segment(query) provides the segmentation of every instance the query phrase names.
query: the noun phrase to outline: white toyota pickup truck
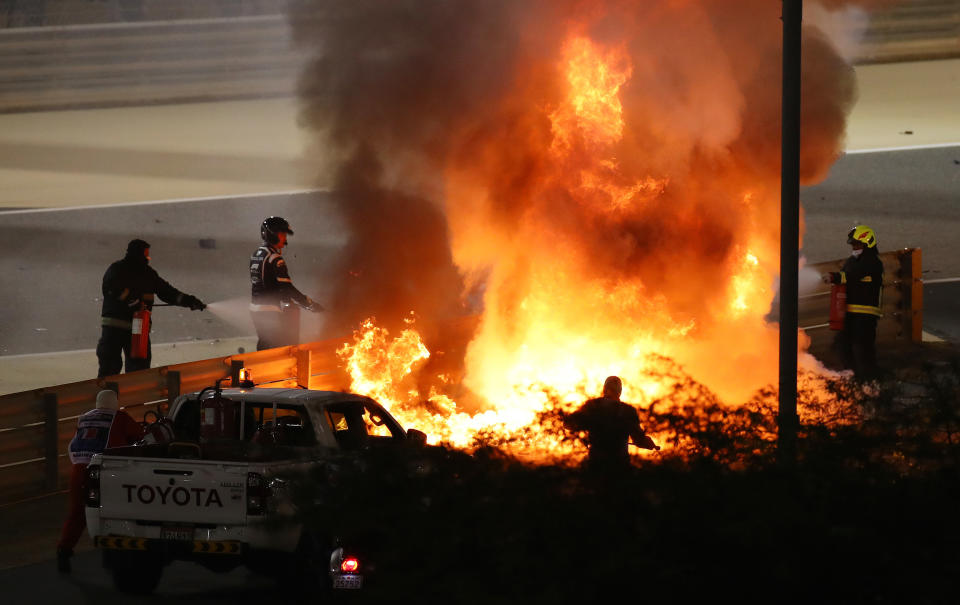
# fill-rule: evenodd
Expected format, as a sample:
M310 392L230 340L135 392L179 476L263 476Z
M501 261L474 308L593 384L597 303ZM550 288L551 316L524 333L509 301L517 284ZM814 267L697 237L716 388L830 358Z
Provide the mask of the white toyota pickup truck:
M109 449L93 458L88 466L86 508L87 528L97 547L102 550L104 565L112 570L115 586L123 592L145 594L155 590L166 564L174 560L193 560L215 571L227 571L242 564L290 583L313 579L321 589L355 589L363 586L364 569L347 545L338 545L335 526L319 534L296 520L289 481L296 481L297 471L328 465L334 469L364 447L423 447L426 435L416 430L405 431L389 412L370 398L347 393L295 389L241 388L221 389L217 386L177 398L163 422L169 436L156 442Z

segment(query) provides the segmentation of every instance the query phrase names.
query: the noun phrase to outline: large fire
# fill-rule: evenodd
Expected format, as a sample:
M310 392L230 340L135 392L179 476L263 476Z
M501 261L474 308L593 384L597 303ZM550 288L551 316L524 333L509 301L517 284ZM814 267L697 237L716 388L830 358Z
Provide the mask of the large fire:
M737 9L764 23L761 30L727 17L728 4L708 1L464 3L463 12L476 11L477 31L493 27L479 16L502 10L497 26L515 27L516 49L477 54L500 68L455 71L465 84L450 91L450 102L430 105L438 115L424 119L422 132L410 129L428 110L411 103L392 115L388 100L374 112L351 114L369 99L345 94L332 116L344 123L342 140L359 135L368 146L342 143L343 149L356 149L354 164L345 164L341 186L356 198L379 197L395 205L398 194L384 195L385 182L407 177L400 190L415 189L442 207L452 258L469 291L479 300L479 321L462 360L462 375L431 374L431 356L443 354L417 331L420 320L443 323L440 317L420 317L392 334L369 318L339 352L352 378L352 390L376 397L407 425L424 429L433 439L467 447L479 433L524 431L523 449L566 455L570 446L550 434L530 430L541 412L571 409L597 392L608 374L623 377L623 399L644 408L677 386L660 368L666 359L715 393L725 405L738 406L777 379L777 326L765 320L774 294L779 260L779 168L775 157L778 137L775 85L764 80L778 53L778 13L767 0L749 0ZM363 71L381 69L385 89L425 103L444 98L443 86L425 91L385 70L431 64L417 76L444 72L448 64L462 68L471 40L447 34L445 26L469 29L471 23L440 9L424 16L433 43L450 46L418 55L415 39L394 28L391 8L372 26L366 12L351 13L323 31L325 48L348 47L351 22L387 29L379 40L406 40L393 54L365 48ZM804 174L811 179L833 160L842 131L843 101L813 104L827 125L804 135L821 147L806 149ZM398 164L378 171L366 158L371 151ZM335 93L351 90L330 77L321 83ZM358 90L377 89L373 79L355 79ZM312 118L326 129L329 111L325 107ZM357 214L353 223L363 229L375 217ZM479 104L459 88L484 96ZM344 212L358 212L355 198Z

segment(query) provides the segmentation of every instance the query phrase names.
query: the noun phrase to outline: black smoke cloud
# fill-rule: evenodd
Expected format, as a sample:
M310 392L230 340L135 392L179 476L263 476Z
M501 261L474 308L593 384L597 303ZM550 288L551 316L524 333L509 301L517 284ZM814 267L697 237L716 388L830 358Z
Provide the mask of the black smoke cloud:
M503 95L508 82L502 78L502 69L516 59L522 25L514 19L537 13L510 1L441 2L307 1L291 3L290 15L296 42L315 56L301 76L302 122L317 133L320 144L343 161L334 169L339 208L350 230L348 244L342 257L332 317L335 330L352 329L365 317L376 316L379 322L395 329L411 310L425 323L469 312L462 281L451 259L448 229L438 195L442 190L442 158L448 151L448 128L472 112L481 111L486 100Z
M572 214L567 228L550 215L543 218L561 230L585 231L572 245L597 254L597 271L614 276L636 266L647 284L660 284L685 312L702 305L702 295L670 281L678 263L723 264L744 222L709 201L719 192L682 189L683 174L718 174L718 188L734 185L725 175L732 163L741 185L752 180L768 184L779 172L780 2L764 0L296 0L289 7L295 43L312 57L299 82L303 124L317 133L318 144L340 159L334 169L339 209L351 231L340 265L333 318L336 329L351 329L369 315L394 328L411 310L427 323L477 311L464 291L466 283L482 289L485 261L496 262L488 253L454 264L452 224L459 231L490 226L491 237L509 243L511 230L526 218L543 210L527 205L548 167L535 151L549 145L550 126L543 109L557 103L560 88L553 74L564 38L573 22L587 22L590 38L626 40L635 63L634 78L623 91L627 144L665 152L621 157L626 173L672 175L681 220L650 207L615 222ZM802 179L808 183L823 178L842 147L845 119L856 98L854 74L819 31L807 26L804 31ZM482 202L446 199L445 174L451 164L483 181L489 194ZM822 3L832 10L852 5L872 8L889 2L831 0ZM766 207L748 220L776 225L777 207ZM657 256L657 251L691 248L680 260ZM608 255L610 238L634 247ZM704 193L699 206L678 199ZM704 235L690 239L691 229ZM774 226L766 236L777 239Z

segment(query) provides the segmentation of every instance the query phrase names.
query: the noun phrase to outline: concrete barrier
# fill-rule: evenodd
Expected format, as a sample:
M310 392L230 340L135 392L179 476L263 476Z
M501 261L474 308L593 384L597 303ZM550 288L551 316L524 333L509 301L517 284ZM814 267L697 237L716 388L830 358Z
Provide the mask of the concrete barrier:
M142 0L104 2L75 4L48 2L45 14L7 20L11 25L40 24L44 27L0 27L0 112L233 99L294 95L297 75L308 58L294 49L282 2L278 0L166 0L159 2ZM911 0L872 15L856 63L870 63L960 57L960 0Z
M282 14L224 19L179 20L116 24L98 24L56 27L0 29L0 112L4 112L252 98L293 95L302 60L301 55L293 49L288 23Z
M866 31L858 57L857 63L873 63L951 58L960 56L960 0L908 0L874 14Z
M74 25L97 23L117 23L164 20L212 18L226 18L269 14L274 15L283 13L287 0L6 0L0 4L0 28L13 28Z

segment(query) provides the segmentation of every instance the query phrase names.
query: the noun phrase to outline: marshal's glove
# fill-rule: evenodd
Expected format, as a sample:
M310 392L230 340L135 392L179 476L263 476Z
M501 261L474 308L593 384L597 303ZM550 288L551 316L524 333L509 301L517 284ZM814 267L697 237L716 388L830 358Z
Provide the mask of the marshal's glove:
M181 305L187 307L193 310L203 310L207 307L202 301L194 296L190 295L184 295Z
M658 445L656 445L650 437L646 435L644 435L639 443L635 443L636 446L642 449L647 449L657 451L661 449Z

